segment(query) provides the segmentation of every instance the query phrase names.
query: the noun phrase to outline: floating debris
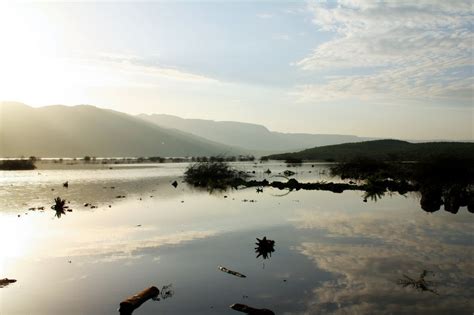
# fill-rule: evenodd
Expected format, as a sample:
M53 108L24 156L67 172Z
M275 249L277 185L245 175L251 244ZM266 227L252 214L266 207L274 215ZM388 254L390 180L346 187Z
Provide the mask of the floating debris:
M68 181L67 181L63 183L63 187L68 188L69 184L68 185Z
M238 272L234 271L222 266L218 266L218 269L226 273L242 278L246 278L246 276Z
M261 188L256 188L256 192L259 193L263 193L263 188L259 187Z
M264 171L265 174L271 174L272 173L270 169L266 169L268 170Z
M5 279L0 279L0 288L2 288L10 284L17 282L17 280L13 279L3 278Z
M244 304L242 304L236 303L238 304L234 304L230 305L230 308L237 311L245 313L251 315L274 315L276 314L272 311L268 309L259 309L248 306Z
M85 202L84 207L86 207L90 206L90 203L86 203Z
M179 183L175 180L176 181L173 181L171 185L175 188L177 188L178 184Z
M423 270L418 279L414 279L403 274L404 278L405 279L400 279L398 280L398 284L404 287L406 287L410 286L418 290L419 291L427 291L437 295L439 295L439 293L435 291L436 290L430 288L430 286L434 286L436 284L434 282L425 280L425 278L430 272L433 276L435 274L434 273L430 271L426 270Z
M290 170L286 170L282 173L286 176L292 176L296 174L296 173Z
M152 286L128 298L120 303L119 311L121 315L131 315L135 309L139 307L145 302L150 299L155 298L159 295L160 292L158 288L154 286Z
M267 239L265 235L262 239L256 238L257 242L255 243L258 247L255 247L255 251L258 255L257 254L256 258L262 256L263 259L267 259L271 257L271 253L275 251L274 246L275 246L275 242L276 241Z
M127 196L123 195L120 195L116 196L116 198L121 199L121 198L125 198Z
M162 299L166 299L171 297L174 295L174 291L172 288L172 284L168 284L168 285L163 286L160 292L156 297L152 298L155 301L159 301Z
M39 206L41 207L37 207L38 210L44 210L44 206Z

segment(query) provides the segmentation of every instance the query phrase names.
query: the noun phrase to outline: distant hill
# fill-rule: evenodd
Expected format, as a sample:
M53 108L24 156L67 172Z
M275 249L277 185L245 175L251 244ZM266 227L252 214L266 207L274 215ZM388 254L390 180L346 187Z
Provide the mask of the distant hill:
M376 140L357 143L350 143L312 148L297 152L291 153L277 154L268 156L269 159L283 160L290 159L315 160L333 160L338 161L350 159L356 157L368 157L376 159L390 159L413 160L419 160L439 155L460 157L474 160L474 143L450 142L409 143L409 142L397 140Z
M370 139L349 135L323 134L287 133L274 132L270 131L265 127L261 125L247 123L228 121L219 121L196 119L184 119L176 116L160 114L154 114L150 115L142 114L138 117L162 127L168 128L172 128L193 134L213 141L251 150L273 152L282 152L292 150L299 150L310 147L353 142L358 142Z
M232 147L220 144L180 131L163 128L133 116L118 112L87 105L82 105L70 107L58 105L35 108L20 103L6 102L0 102L0 157L38 156L43 157L80 157L85 155L106 157L121 156L179 156L233 154L244 153Z

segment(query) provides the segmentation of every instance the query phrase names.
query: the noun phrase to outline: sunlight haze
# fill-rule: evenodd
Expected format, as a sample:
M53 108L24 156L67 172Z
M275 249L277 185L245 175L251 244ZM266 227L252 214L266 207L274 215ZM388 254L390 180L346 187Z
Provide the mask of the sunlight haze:
M421 1L414 4L408 2L341 1L296 2L166 1L139 3L73 3L69 2L35 3L1 2L0 7L0 100L22 102L35 107L56 104L72 105L89 104L133 114L165 113L187 118L242 121L262 124L275 131L294 132L352 134L360 136L425 139L473 140L473 10L471 1Z

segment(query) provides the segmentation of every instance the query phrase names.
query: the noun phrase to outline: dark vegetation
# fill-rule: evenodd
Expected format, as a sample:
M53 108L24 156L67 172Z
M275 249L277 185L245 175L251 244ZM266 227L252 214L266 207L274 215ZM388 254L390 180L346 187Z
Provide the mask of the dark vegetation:
M189 166L185 172L185 181L193 186L206 188L210 190L219 189L225 189L229 187L236 187L243 182L248 176L245 172L239 171L233 168L226 163L221 161L214 161L212 162L198 162Z
M29 159L18 159L16 160L6 160L0 161L0 170L32 170L36 168L35 164L35 160Z
M426 160L430 158L443 156L448 157L462 157L468 159L474 160L474 143L446 142L410 143L409 142L397 140L377 140L355 143L350 143L317 147L297 152L271 155L266 158L280 160L296 159L318 161L347 161L356 158L368 158L376 160L389 161L417 161Z
M50 208L56 212L55 215L57 218L61 218L62 215L65 215L65 211L68 207L66 204L66 200L59 197L54 198L54 202L55 204L51 206L52 207Z
M432 159L415 162L406 162L382 161L374 159L359 157L349 161L336 164L330 169L333 176L339 176L343 179L352 179L349 183L318 182L310 183L301 183L292 177L285 181L249 180L244 172L238 171L232 168L225 162L220 161L210 162L199 162L192 165L185 171L185 182L198 187L204 187L210 189L220 189L244 187L256 187L261 190L265 187L293 190L323 190L341 193L346 190L358 190L365 191L364 202L370 199L375 201L381 198L387 193L398 193L402 195L416 191L421 194L421 208L428 212L438 211L443 204L445 210L452 213L457 213L460 207L466 206L470 212L474 212L474 163L471 159L441 156Z
M286 163L288 167L294 167L301 166L303 161L299 158L293 158L291 157L287 159L286 158L285 163Z
M417 162L406 163L402 162L389 162L360 157L346 162L339 163L331 168L331 173L344 179L366 180L366 196L376 200L386 193L385 182L390 181L400 188L403 192L403 187L409 188L411 186L421 193L421 206L425 211L432 212L439 210L442 204L447 212L457 213L461 206L467 206L469 211L474 212L474 194L473 190L474 178L474 160L462 157L439 156Z

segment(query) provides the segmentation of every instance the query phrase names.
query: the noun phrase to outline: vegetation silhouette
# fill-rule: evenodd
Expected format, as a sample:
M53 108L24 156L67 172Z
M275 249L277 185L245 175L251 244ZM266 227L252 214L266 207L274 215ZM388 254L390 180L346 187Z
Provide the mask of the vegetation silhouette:
M236 170L226 163L221 161L210 161L208 162L198 162L191 165L186 169L184 178L187 183L197 187L206 188L211 191L216 189L219 190L224 190L230 187L236 188L240 183L244 182L249 175L244 172Z
M0 170L32 170L36 169L35 163L36 159L16 159L12 160L4 160L0 162Z
M398 280L398 284L405 288L406 287L411 287L419 291L425 292L430 292L439 296L439 293L433 289L431 287L435 285L434 281L429 281L425 280L425 277L430 273L434 275L434 273L427 270L423 270L418 279L414 279L405 275L403 275L404 278Z
M297 179L283 176L287 182L248 179L248 174L234 169L225 162L220 161L208 162L198 162L188 167L185 173L185 181L189 184L199 187L204 187L211 191L215 189L224 190L230 187L234 188L243 187L254 187L260 190L266 187L293 190L324 190L336 193L341 193L346 190L358 190L365 191L364 202L369 198L375 202L387 193L398 193L403 196L408 192L419 192L421 196L420 204L422 209L428 212L438 211L443 204L446 211L457 213L460 207L467 206L468 211L474 212L474 165L473 160L440 156L429 160L414 163L396 162L387 162L359 157L346 162L341 162L331 167L331 174L346 179L355 179L361 183L354 182L344 183L325 182L301 183Z
M54 200L55 203L52 207L51 205L51 209L55 210L55 215L57 218L61 218L62 215L65 215L65 211L67 207L66 204L65 206L66 200L64 199L59 198L61 197L56 197Z
M366 189L365 201L369 197L375 200L383 196L386 191L387 181L391 181L401 195L410 190L410 186L421 194L420 204L423 210L430 212L438 211L443 204L445 210L452 213L457 213L460 207L467 206L469 211L473 213L474 193L471 187L474 183L474 161L466 158L443 156L438 156L429 159L410 163L383 161L360 157L334 165L331 169L332 176L339 176L343 179L367 180Z
M275 250L274 245L275 247L275 242L276 241L267 239L265 235L262 239L256 238L257 242L254 244L258 246L256 247L255 248L255 253L257 253L256 259L257 258L261 256L264 260L267 259L271 258L271 254L276 251Z

